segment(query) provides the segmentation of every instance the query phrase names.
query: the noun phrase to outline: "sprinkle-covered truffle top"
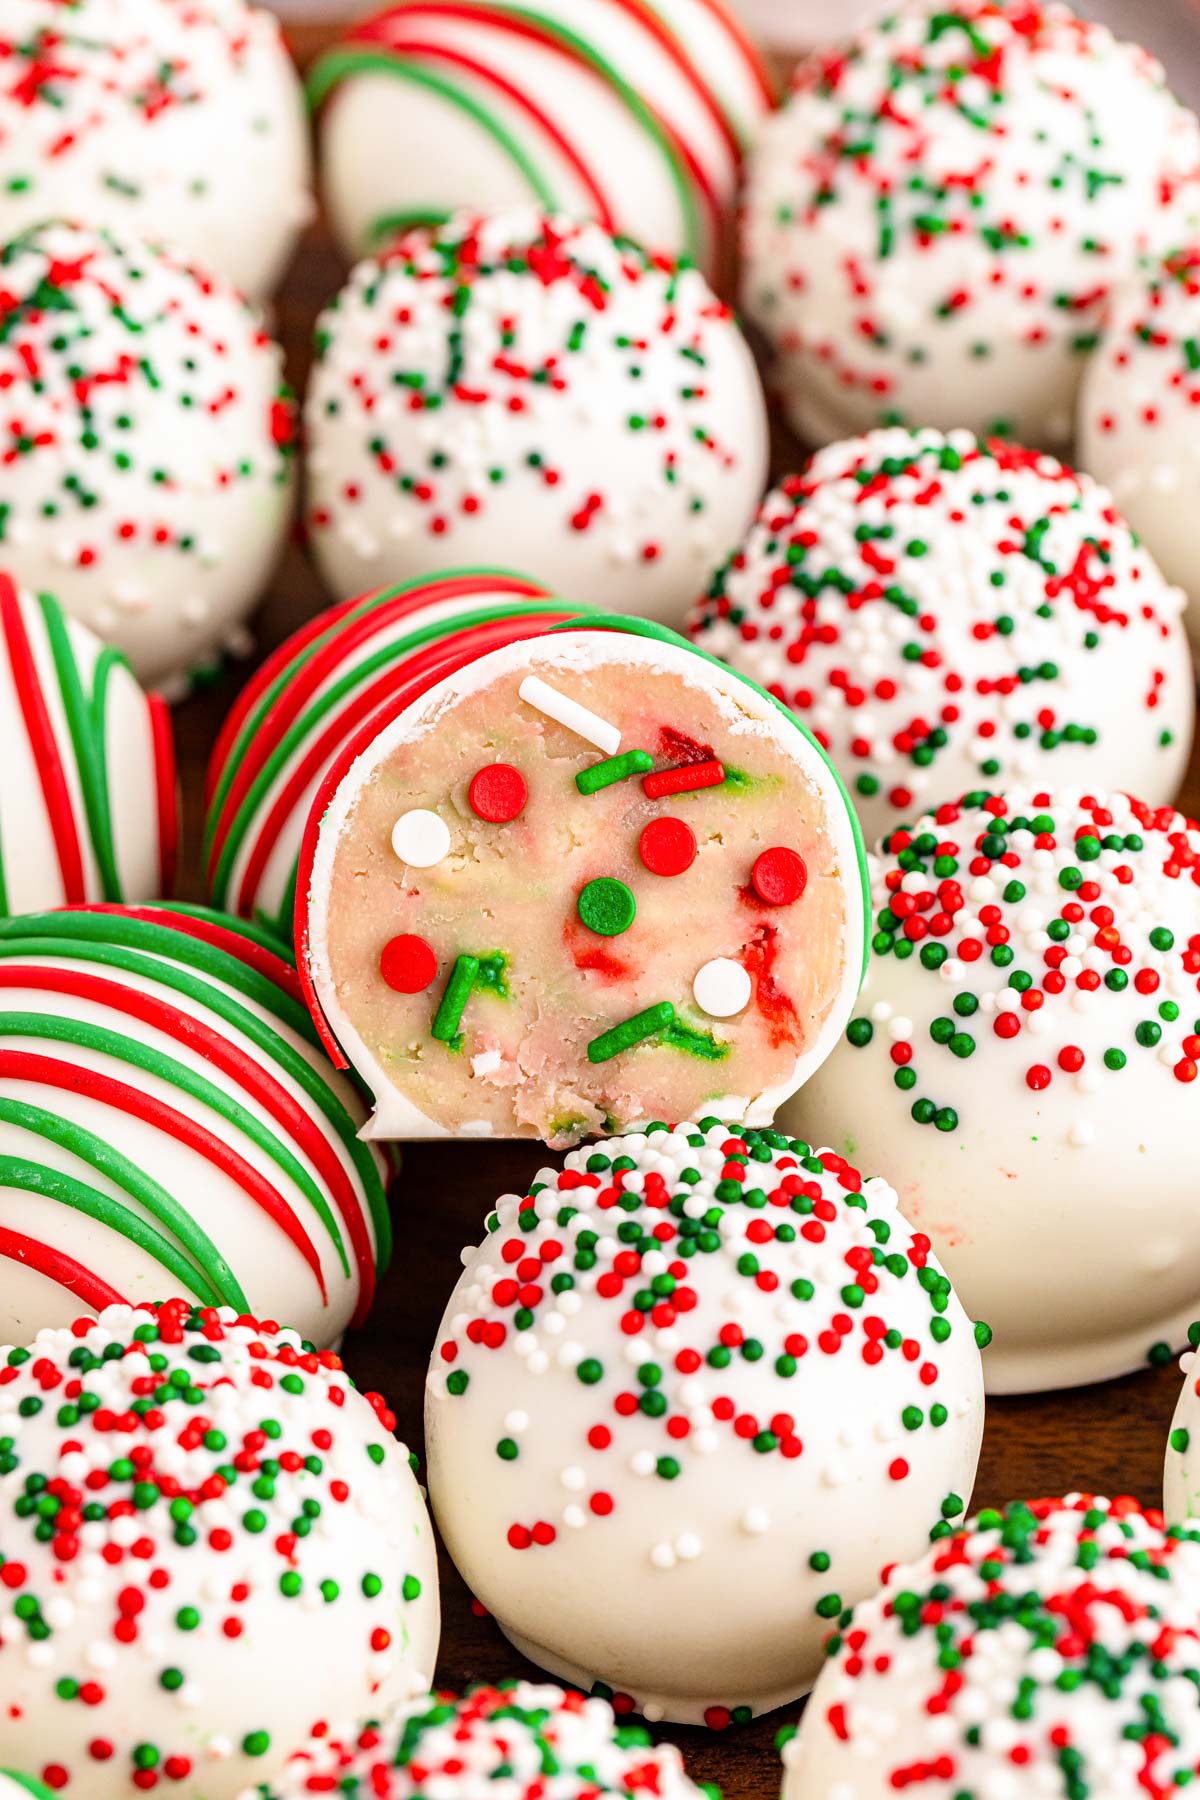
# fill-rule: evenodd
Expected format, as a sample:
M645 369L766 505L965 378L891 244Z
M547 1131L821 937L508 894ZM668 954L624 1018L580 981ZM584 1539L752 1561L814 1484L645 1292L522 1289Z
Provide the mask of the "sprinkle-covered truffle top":
M1031 791L1002 797L975 792L889 834L875 868L873 959L860 1015L847 1028L851 1047L887 1044L893 1082L912 1097L912 1119L950 1133L960 1124L957 1110L939 1100L939 1076L962 1088L956 1069L978 1057L989 1073L976 1072L980 1104L1006 1069L1020 1075L1014 1091L1038 1095L1061 1086L1081 1098L1071 1143L1092 1142L1096 1098L1120 1106L1123 1073L1132 1066L1153 1069L1165 1098L1196 1080L1200 1058L1200 828L1169 807L1152 809L1129 797Z
M694 266L651 254L599 228L518 209L409 231L377 262L362 262L318 329L319 360L309 405L314 467L323 477L321 500L309 516L314 529L357 533L356 510L376 491L326 465L333 452L321 443L323 423L353 420L360 459L417 516L419 530L452 540L455 524L539 500L555 525L572 534L598 534L603 548L631 562L653 563L667 550L661 535L672 516L691 537L705 533L709 477L758 452L725 436L726 401L710 387L710 362L716 342L738 337L736 323ZM626 435L630 450L652 444L651 476L615 467L611 492L601 484L593 427ZM748 361L743 380L754 391ZM714 560L727 546L713 542Z
M1092 384L1095 412L1089 429L1106 438L1118 437L1122 426L1150 429L1200 406L1200 247L1194 245L1145 261L1114 298L1100 360L1110 370L1109 381L1127 370L1151 379L1155 392L1147 393L1139 386L1137 411L1123 418L1115 408L1106 408L1103 401L1121 394L1121 389L1107 390L1100 381Z
M479 1686L457 1698L451 1694L426 1695L363 1729L355 1740L317 1739L292 1757L276 1785L262 1790L264 1800L303 1800L307 1795L335 1793L351 1800L472 1800L484 1794L503 1793L505 1800L590 1800L601 1795L656 1796L660 1800L686 1800L700 1791L718 1800L716 1789L698 1790L687 1777L675 1746L655 1747L644 1727L616 1722L608 1702L551 1685L519 1681L495 1687Z
M719 575L690 622L695 641L749 673L798 713L832 754L868 819L883 826L973 779L994 785L1031 777L1050 753L1073 745L1116 758L1118 738L1126 759L1139 732L1152 776L1156 752L1173 767L1185 753L1191 714L1191 678L1180 621L1184 601L1133 537L1104 489L1044 454L977 440L969 433L891 428L827 447L767 497L746 540Z
M808 1792L804 1778L851 1783L847 1791L917 1790L931 1799L995 1800L1018 1792L1080 1800L1088 1795L1145 1793L1149 1800L1168 1800L1193 1778L1200 1763L1200 1531L1164 1529L1161 1513L1142 1511L1134 1500L1075 1495L985 1511L931 1549L922 1562L892 1570L882 1593L843 1616L799 1735L788 1732L785 1752L797 1793Z
M294 1332L232 1311L171 1301L158 1307L114 1305L65 1329L43 1330L32 1345L0 1349L0 1649L13 1706L0 1726L0 1753L37 1753L43 1780L74 1793L108 1792L122 1767L132 1788L188 1779L201 1761L272 1753L271 1721L289 1702L266 1691L247 1697L257 1725L242 1737L229 1695L222 1718L211 1717L214 1659L230 1655L243 1633L267 1659L286 1641L286 1618L273 1625L272 1610L296 1611L300 1642L315 1608L336 1644L361 1698L393 1679L396 1657L406 1640L405 1607L420 1597L422 1582L394 1567L404 1552L423 1559L394 1476L403 1456L392 1435L395 1421L379 1394L357 1395L336 1354L311 1351ZM70 1756L83 1707L90 1729L76 1765ZM47 1701L64 1706L60 1734L45 1719ZM228 1793L228 1779L211 1776L213 1790ZM124 1736L136 1719L140 1742Z
M466 1270L434 1353L429 1385L451 1405L500 1355L522 1370L495 1454L501 1468L539 1454L546 1420L530 1423L531 1378L555 1368L573 1372L581 1391L581 1438L564 1427L559 1492L545 1492L543 1513L506 1521L508 1546L538 1553L573 1531L638 1512L637 1479L703 1489L710 1457L736 1458L746 1486L740 1529L751 1536L790 1526L790 1511L772 1516L769 1465L781 1460L835 1488L847 1480L849 1447L874 1459L883 1485L907 1482L928 1440L969 1409L987 1327L968 1325L922 1234L911 1232L886 1181L864 1178L842 1158L776 1132L735 1129L707 1119L671 1128L664 1124L567 1155L564 1168L543 1168L526 1195L503 1198L477 1251L464 1253ZM853 1422L830 1410L839 1367L849 1362L846 1378L857 1393L863 1367L879 1379L879 1406ZM650 1568L668 1570L712 1548L689 1531L645 1545ZM810 1569L828 1571L831 1557L814 1541ZM961 1497L941 1499L946 1519L963 1511ZM826 1596L824 1617L840 1603Z
M308 212L300 98L278 23L266 9L238 0L5 0L0 58L0 235L5 237L64 210L101 223L129 220L131 229L180 243L230 279L255 287Z
M105 601L87 615L98 630L147 611L170 565L184 585L233 556L219 505L230 490L274 488L287 482L293 433L293 408L282 381L282 355L233 291L149 248L101 232L58 223L35 228L0 249L0 452L5 474L0 496L0 553L21 567L40 551L43 569L90 573ZM134 551L150 574L135 575Z

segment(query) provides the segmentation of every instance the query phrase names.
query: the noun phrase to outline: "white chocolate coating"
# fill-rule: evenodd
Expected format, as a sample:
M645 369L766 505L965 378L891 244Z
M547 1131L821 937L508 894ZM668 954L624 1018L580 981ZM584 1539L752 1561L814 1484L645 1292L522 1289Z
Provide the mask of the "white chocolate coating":
M701 1800L701 1791L688 1779L678 1749L671 1745L653 1746L648 1733L638 1725L617 1722L606 1700L524 1680L468 1690L461 1698L441 1693L414 1699L348 1740L315 1739L294 1754L264 1800L306 1800L313 1792L335 1791L346 1800L431 1800L473 1800L499 1792L514 1800L588 1800L601 1795L653 1795L658 1800Z
M766 498L746 539L691 617L690 635L791 706L828 750L854 799L868 843L916 813L978 785L997 790L1034 781L1121 787L1154 804L1174 800L1190 753L1195 715L1195 680L1182 622L1183 594L1168 585L1100 487L1044 454L978 442L967 432L907 431L897 426L828 447Z
M377 251L391 220L442 216L464 205L485 210L534 203L573 217L588 217L665 255L689 255L712 273L724 258L744 150L774 102L773 83L732 8L720 0L540 0L526 8L477 0L468 12L412 0L364 20L314 68L309 91L320 101L321 187L335 233L350 261Z
M0 59L0 243L50 218L66 216L109 228L121 236L167 243L178 253L257 299L274 290L311 209L308 133L299 81L273 15L242 0L5 0Z
M160 698L144 694L124 659L75 620L69 619L51 596L25 593L0 573L0 912L18 913L86 901L160 899L172 887L178 822L178 798L170 717Z
M830 1052L852 1010L862 970L861 860L855 822L844 792L815 744L776 703L665 631L574 626L522 639L519 617L510 643L473 658L468 632L450 672L349 744L314 804L298 885L307 916L302 956L316 1009L376 1100L367 1137L534 1136L557 1147L710 1106L728 1118L761 1125ZM639 750L658 767L586 794L577 782L602 759L573 729L551 725L519 695L530 673L592 718L599 708L618 726L621 751ZM694 972L718 949L737 956L757 979L754 1011L718 1027L689 1008ZM429 875L408 873L389 844L397 805L438 806L452 829L452 853ZM519 768L532 794L520 817L502 826L479 821L463 791L478 766L497 757ZM664 879L643 863L640 834L661 818L690 820L699 852L684 873ZM605 876L629 887L637 910L616 938L599 936L583 919L583 890ZM434 968L416 989L396 989L383 972L383 957L396 931L421 934ZM786 901L764 899L752 882L761 855L800 859L802 887ZM657 795L642 786L701 759L719 778L692 791ZM456 1020L438 1023L464 957L479 960ZM626 1045L604 1046L603 1039L661 1005L668 1016Z
M523 210L408 233L378 262L361 263L320 327L322 346L306 402L308 518L314 550L329 587L342 597L452 567L500 564L578 602L677 623L752 518L766 475L766 416L753 358L735 322L697 271L652 261L593 225L574 225Z
M0 1407L8 1449L0 1479L0 1547L5 1569L23 1575L0 1586L5 1704L0 1720L0 1757L42 1773L67 1800L122 1800L139 1790L142 1767L209 1800L231 1800L253 1782L267 1781L320 1721L337 1731L427 1688L440 1634L436 1565L430 1520L383 1398L356 1393L336 1356L305 1354L300 1338L222 1309L190 1314L184 1302L170 1302L158 1312L118 1306L9 1352ZM40 1478L57 1503L47 1532L28 1506L26 1482Z
M783 1800L884 1800L913 1787L927 1800L949 1800L966 1793L987 1800L1020 1795L1059 1800L1086 1793L1098 1800L1132 1800L1184 1790L1200 1759L1200 1716L1194 1699L1200 1670L1200 1537L1164 1534L1161 1513L1143 1513L1133 1501L1071 1496L983 1513L914 1564L893 1569L881 1593L858 1607L843 1627L795 1735L785 1744Z
M1103 340L1087 369L1080 392L1077 425L1078 455L1083 464L1110 487L1119 506L1170 579L1186 591L1192 602L1186 618L1194 644L1200 646L1200 560L1193 526L1200 493L1200 375L1197 360L1200 337L1200 253L1191 247L1141 265L1110 297Z
M816 445L887 422L1004 433L1032 446L1060 448L1069 440L1084 354L1094 343L1107 291L1146 249L1168 249L1179 239L1180 191L1199 160L1196 121L1170 94L1155 60L1052 0L917 0L840 46L816 53L801 66L785 107L765 125L750 163L744 229L743 302L772 342L779 393L800 435Z
M884 1562L918 1555L941 1517L957 1518L970 1496L982 1429L982 1384L976 1334L882 1179L866 1182L831 1152L819 1160L775 1132L740 1132L712 1120L613 1139L539 1172L532 1197L504 1196L449 1303L431 1360L425 1415L431 1503L445 1543L467 1582L523 1654L584 1686L596 1679L631 1698L646 1716L720 1725L767 1710L805 1691L817 1671L826 1622L872 1589Z
M1196 1519L1200 1514L1200 1370L1197 1357L1198 1334L1193 1327L1189 1332L1190 1349L1179 1360L1184 1380L1170 1429L1164 1469L1164 1512L1170 1522Z
M833 1145L866 1168L887 1170L907 1217L933 1240L967 1307L996 1331L986 1373L990 1392L1059 1388L1115 1377L1179 1347L1200 1308L1200 1199L1172 1176L1192 1153L1200 1050L1200 830L1167 807L1152 811L1119 795L1013 791L1005 799L945 808L886 840L873 879L874 946L855 1022L805 1093L784 1110L787 1127Z
M388 1232L382 1162L356 1135L366 1116L358 1093L321 1053L290 963L217 913L114 907L96 912L76 910L0 921L0 1340L24 1341L45 1328L66 1326L84 1306L155 1300L173 1293L289 1321L320 1347L334 1342L371 1305L377 1257L386 1265Z
M243 621L259 597L282 546L290 513L292 412L283 384L282 353L263 331L256 314L229 288L137 242L82 227L54 224L30 230L0 256L0 307L8 317L0 347L0 440L21 446L4 467L1 553L6 571L27 588L52 592L68 612L125 653L142 682L179 692L192 672L244 640Z

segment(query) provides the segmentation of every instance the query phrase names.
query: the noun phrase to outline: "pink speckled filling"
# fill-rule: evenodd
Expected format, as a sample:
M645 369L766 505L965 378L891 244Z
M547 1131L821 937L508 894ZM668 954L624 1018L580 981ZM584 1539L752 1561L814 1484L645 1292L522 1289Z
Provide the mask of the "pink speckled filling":
M555 1147L650 1120L699 1118L724 1096L751 1098L790 1082L797 1060L815 1041L844 981L848 888L857 874L838 865L821 792L770 735L731 726L728 700L669 672L611 663L566 673L532 653L521 668L447 704L414 740L400 745L372 771L352 806L334 852L328 911L328 958L337 999L365 1046L400 1093L441 1129L540 1138ZM727 767L721 786L651 801L635 775L586 797L575 786L575 775L602 760L602 752L520 700L517 688L530 672L620 728L622 752L643 747L660 768L711 753ZM470 994L454 1046L433 1039L431 1025L457 955L491 957L502 954L505 993L481 987ZM485 824L470 809L466 788L479 767L499 760L521 769L530 790L524 812L508 824ZM637 918L624 934L605 939L581 924L575 903L584 883L604 874L624 881L636 896ZM412 807L436 811L451 829L451 850L439 865L422 871L402 864L390 845L394 822ZM662 1000L672 1002L686 1041L648 1040L596 1065L587 1060L590 1040ZM752 977L752 998L738 1016L718 1020L699 1010L691 990L696 970L716 956L738 961ZM699 852L690 869L676 877L654 875L640 862L638 838L649 819L683 818L695 833ZM439 974L425 993L392 992L380 975L380 954L394 935L422 936L436 951ZM766 906L749 885L755 859L773 845L795 849L807 865L807 887L791 906Z

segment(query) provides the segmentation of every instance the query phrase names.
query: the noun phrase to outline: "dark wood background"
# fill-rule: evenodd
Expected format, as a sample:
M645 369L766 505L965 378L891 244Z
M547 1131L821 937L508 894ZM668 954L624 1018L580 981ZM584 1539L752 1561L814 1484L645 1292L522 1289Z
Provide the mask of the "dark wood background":
M398 1216L397 1253L367 1327L348 1341L344 1356L358 1385L384 1391L399 1416L401 1436L420 1452L424 1373L443 1307L458 1276L460 1247L479 1240L485 1215L500 1194L523 1190L548 1153L526 1144L433 1143L406 1147L403 1173L392 1200ZM1159 1505L1166 1436L1181 1381L1175 1364L1100 1387L990 1403L975 1499L977 1505L1081 1489L1108 1494L1133 1493L1147 1504ZM780 1780L773 1734L791 1716L785 1711L723 1735L665 1727L661 1734L678 1740L694 1776L720 1784L728 1800L775 1800ZM253 663L230 668L216 685L176 710L185 810L181 889L186 898L204 898L197 872L206 761L221 720ZM529 1672L489 1620L474 1617L466 1588L443 1556L444 1633L437 1677L446 1687ZM344 272L320 224L309 232L277 302L276 330L287 348L291 380L302 392L316 311L336 293ZM328 602L296 536L255 625L259 652L266 652ZM292 31L293 46L302 64L331 37L329 30L307 25ZM1200 757L1194 756L1183 803L1190 814L1200 813ZM424 1201L419 1232L409 1235L402 1224L406 1201L419 1196ZM780 473L799 456L781 434L777 457Z

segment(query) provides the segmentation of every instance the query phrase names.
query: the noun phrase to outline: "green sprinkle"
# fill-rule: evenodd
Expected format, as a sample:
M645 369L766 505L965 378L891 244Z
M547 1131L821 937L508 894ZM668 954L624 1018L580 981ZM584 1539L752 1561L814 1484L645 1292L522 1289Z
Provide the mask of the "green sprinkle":
M437 1041L450 1042L455 1038L479 969L478 958L461 954L456 959L431 1028L431 1034Z
M636 900L630 888L616 877L602 876L589 881L580 891L577 902L578 916L586 928L604 937L616 937L630 928L636 915Z
M581 795L591 795L615 783L633 776L651 772L653 768L653 757L643 749L634 749L619 755L602 761L580 771L575 777L576 786Z
M588 1059L591 1064L602 1063L663 1030L675 1021L675 1009L671 1002L663 1001L625 1020L590 1041L587 1048Z

